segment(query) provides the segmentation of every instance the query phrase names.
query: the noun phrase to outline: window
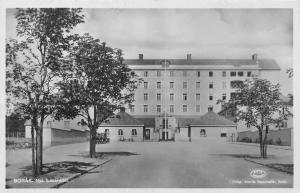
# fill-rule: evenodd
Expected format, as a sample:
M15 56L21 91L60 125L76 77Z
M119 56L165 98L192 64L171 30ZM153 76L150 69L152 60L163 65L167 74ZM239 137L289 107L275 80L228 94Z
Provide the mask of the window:
M146 93L144 93L144 101L147 101L148 99L148 94Z
M134 105L130 105L130 112L133 113L134 113L135 109L135 106Z
M213 72L211 70L209 73L209 77L213 77Z
M174 105L170 105L170 112L173 113L174 111Z
M226 71L223 71L222 74L223 77L226 77Z
M160 77L161 75L161 71L157 71L157 77Z
M170 71L170 77L173 77L174 75L174 71Z
M201 129L200 132L200 136L202 137L206 137L206 130L205 129Z
M183 112L187 112L187 105L183 105Z
M64 121L64 128L65 128L69 129L70 127L70 121Z
M144 77L148 77L148 71L144 71Z
M157 82L157 89L161 89L161 82Z
M196 96L196 100L199 101L200 99L200 93L197 93Z
M170 82L170 88L173 89L174 87L174 82Z
M186 101L187 99L187 94L185 92L183 95L183 100Z
M212 101L213 99L213 95L211 93L209 96L209 100Z
M156 108L158 113L162 112L161 111L161 105L157 105L157 107Z
M183 71L183 76L186 77L187 75L187 71Z
M197 71L197 77L200 77L200 71Z
M144 105L144 112L148 112L148 105Z
M208 111L211 112L213 111L213 106L211 105L209 106L208 107Z
M225 88L226 90L226 82L223 82L222 86L224 90Z
M200 82L196 82L196 88L199 89L200 87Z
M221 135L219 136L223 137L227 137L227 133L221 133Z
M148 87L148 82L144 82L144 89L147 89Z
M200 105L196 105L196 112L200 112Z
M226 100L226 93L223 93L222 96L222 100Z
M52 128L52 121L47 121L47 126L48 128Z
M167 119L163 118L162 121L162 123L163 129L168 128L168 119L166 118Z
M105 129L104 133L105 132L107 134L109 134L109 129Z
M236 75L236 72L232 71L231 73L230 71L230 76L233 77L237 76Z
M187 82L183 82L183 88L186 89L187 87Z
M121 136L123 136L123 130L121 129L118 130L118 135Z
M239 77L243 77L244 76L244 72L240 71L239 70L238 75Z
M213 83L209 83L209 88L212 89L213 87Z
M157 101L160 101L161 99L161 94L159 93L157 93Z
M132 129L131 134L133 136L137 136L137 130L136 129Z
M247 77L251 77L252 74L251 71L248 71L247 73Z
M170 101L174 101L174 94L172 92L170 95Z

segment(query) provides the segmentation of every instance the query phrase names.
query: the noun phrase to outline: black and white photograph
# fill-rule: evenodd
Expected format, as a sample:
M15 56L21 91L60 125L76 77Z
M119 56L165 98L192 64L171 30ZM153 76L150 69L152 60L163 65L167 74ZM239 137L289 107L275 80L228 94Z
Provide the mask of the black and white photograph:
M293 7L280 7L224 8L196 6L192 8L178 7L111 7L59 6L37 7L31 4L27 6L4 7L5 33L3 37L3 62L4 86L3 107L5 146L3 154L5 189L51 189L90 188L102 191L108 188L162 188L191 189L214 188L266 188L292 190L296 185L294 163L296 144L294 125L295 108L293 85L295 76L295 35L295 11Z

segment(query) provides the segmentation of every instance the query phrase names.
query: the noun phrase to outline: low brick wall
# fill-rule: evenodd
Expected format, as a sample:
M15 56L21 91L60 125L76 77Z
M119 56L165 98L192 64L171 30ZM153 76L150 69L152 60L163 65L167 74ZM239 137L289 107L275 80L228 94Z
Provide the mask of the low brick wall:
M270 130L268 134L268 143L274 145L278 145L291 146L292 140L292 133L291 135L292 129L288 128L289 129L274 130ZM259 135L258 131L247 131L243 132L239 132L238 135L238 141L241 142L247 142L258 143L259 141Z
M63 130L52 128L51 131L51 145L56 145L67 144L72 143L85 142L89 140L89 132L87 131L81 131L70 129L72 130Z

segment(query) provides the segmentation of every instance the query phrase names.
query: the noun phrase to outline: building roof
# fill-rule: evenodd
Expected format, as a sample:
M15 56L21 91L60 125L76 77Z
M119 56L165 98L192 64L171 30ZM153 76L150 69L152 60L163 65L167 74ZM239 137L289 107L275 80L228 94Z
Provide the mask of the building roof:
M192 118L182 117L178 117L177 119L177 123L179 127L188 127L188 125L190 125L193 121L197 119L198 118Z
M142 123L144 123L142 124L146 127L155 127L155 118L136 118L136 120L137 120Z
M118 113L117 114L110 117L103 122L100 126L118 126L120 125L124 126L128 125L133 126L140 126L144 125L144 124L127 113L123 111L122 111Z
M224 117L219 115L214 112L210 112L212 111L208 112L199 118L197 119L193 119L195 120L191 122L190 125L203 125L210 126L219 125L230 126L234 126L237 124L230 120L229 120Z
M256 66L257 63L260 69L267 70L280 70L280 68L276 61L272 59L258 59L257 62L253 60L249 59L193 59L190 61L185 60L187 59L165 59L167 60L161 59L143 59L142 63L139 59L127 59L129 60L125 60L125 63L129 65L161 65L163 61L168 61L169 65L198 65L202 66L209 65L216 65L218 66L229 65L237 67L240 66Z

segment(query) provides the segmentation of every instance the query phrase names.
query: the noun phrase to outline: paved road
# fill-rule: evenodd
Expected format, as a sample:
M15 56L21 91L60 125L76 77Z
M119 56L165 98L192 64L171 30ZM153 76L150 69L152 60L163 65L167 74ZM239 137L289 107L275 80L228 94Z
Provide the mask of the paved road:
M199 142L149 142L137 143L123 142L100 145L97 146L97 152L127 152L136 153L139 155L123 156L115 156L112 161L96 169L92 172L84 175L62 186L62 188L161 188L214 188L237 187L292 187L292 182L293 176L288 174L264 167L247 161L241 158L238 158L228 155L233 154L258 154L258 147L221 143L212 143L208 141L203 141ZM292 151L277 149L269 149L269 153L276 155L276 159L281 159L292 160ZM250 171L257 168L262 169L267 172L267 176L260 179L255 179L250 176ZM250 184L249 182L256 182L256 184ZM244 183L246 179L249 183ZM279 179L282 183L277 183Z

